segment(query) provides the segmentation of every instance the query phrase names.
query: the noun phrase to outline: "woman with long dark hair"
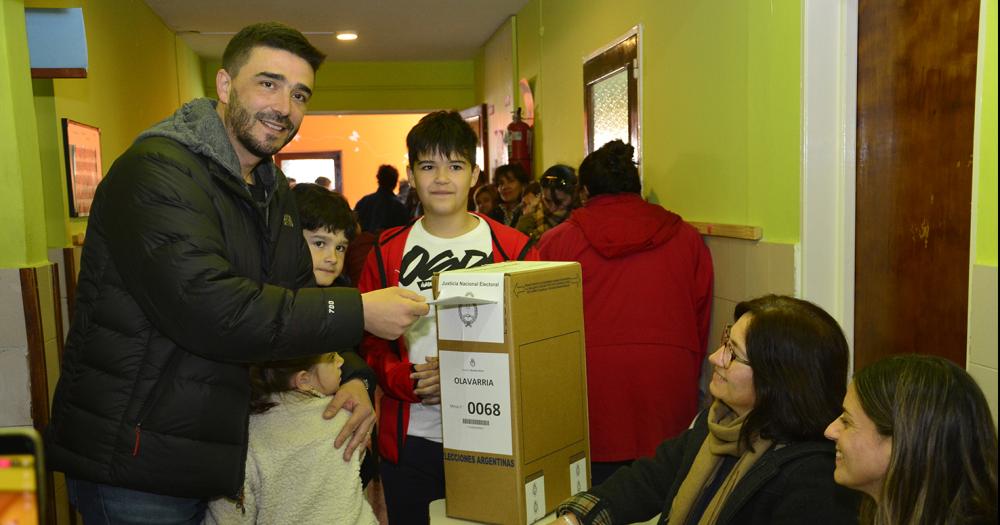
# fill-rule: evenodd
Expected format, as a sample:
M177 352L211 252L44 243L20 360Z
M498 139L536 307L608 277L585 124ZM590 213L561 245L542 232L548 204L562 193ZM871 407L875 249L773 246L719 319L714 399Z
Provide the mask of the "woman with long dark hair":
M720 347L708 358L714 369L710 389L716 401L699 416L691 429L659 446L654 457L641 459L615 472L605 483L578 494L558 507L556 524L609 524L643 522L660 513L662 524L841 524L857 522L857 495L833 483L834 448L822 438L827 419L839 413L841 394L846 390L848 347L840 327L830 315L812 303L785 296L770 295L737 304L734 315L735 323L726 329Z
M988 404L980 388L966 371L945 359L931 356L906 355L887 358L864 369L856 375L844 399L842 415L829 425L826 435L837 444L836 482L866 494L861 513L862 523L884 525L997 524L997 435Z

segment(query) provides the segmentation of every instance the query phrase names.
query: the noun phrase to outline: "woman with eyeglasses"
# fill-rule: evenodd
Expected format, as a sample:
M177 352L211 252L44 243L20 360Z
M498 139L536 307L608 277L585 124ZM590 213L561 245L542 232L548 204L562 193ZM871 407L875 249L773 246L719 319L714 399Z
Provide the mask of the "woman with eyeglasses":
M840 401L846 389L848 347L840 327L830 315L810 302L784 296L770 295L737 304L734 315L735 323L726 329L720 347L708 358L713 368L710 390L715 400L707 411L700 414L690 430L661 444L653 457L641 459L615 473L605 482L560 504L554 524L610 524L644 522L660 514L659 522L673 525L700 524L841 524L857 522L858 495L833 483L834 447L822 437L829 419L840 412Z
M945 359L931 356L901 355L881 360L856 374L843 402L843 414L829 425L825 435L836 443L837 457L834 477L837 483L861 491L867 495L861 506L861 523L881 525L997 524L997 434L988 403L981 389L966 371Z
M577 188L577 179L575 171L572 167L561 164L556 164L547 169L539 181L541 192L541 200L531 207L525 206L523 213L517 224L517 229L537 242L543 233L563 222L575 208L579 207Z

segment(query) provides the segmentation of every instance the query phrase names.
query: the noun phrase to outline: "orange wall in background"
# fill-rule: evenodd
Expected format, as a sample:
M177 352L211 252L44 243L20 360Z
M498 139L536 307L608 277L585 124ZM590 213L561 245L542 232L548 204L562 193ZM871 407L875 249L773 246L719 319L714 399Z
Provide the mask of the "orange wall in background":
M377 190L376 173L381 164L391 164L400 171L400 180L405 180L406 154L405 136L424 114L352 114L348 115L306 115L296 137L280 153L291 153L341 151L341 158L343 193L353 207L358 199Z

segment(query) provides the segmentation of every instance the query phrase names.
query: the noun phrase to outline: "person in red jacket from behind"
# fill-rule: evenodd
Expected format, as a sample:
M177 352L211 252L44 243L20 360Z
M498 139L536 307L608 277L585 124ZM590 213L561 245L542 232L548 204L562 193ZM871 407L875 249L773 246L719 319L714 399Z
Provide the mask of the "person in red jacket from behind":
M582 267L587 358L589 414L593 484L599 484L617 468L637 458L652 455L657 445L687 428L698 411L700 369L705 355L710 318L713 276L711 255L697 231L674 213L644 201L631 146L616 139L586 157L579 169L580 183L589 196L585 206L574 211L568 220L543 235L538 245L543 260L578 261Z
M516 259L538 260L538 254L527 236L484 216L467 211L469 188L480 172L475 163L476 134L458 113L441 111L426 115L407 135L409 163L407 170L411 191L417 191L425 215L406 226L388 229L379 236L368 257L359 282L360 291L399 286L431 298L433 273ZM433 308L429 315L416 323L398 340L390 341L366 334L362 344L362 353L377 377L384 394L380 402L378 448L384 460L380 467L389 519L391 524L429 523L428 504L445 496L436 331L436 316Z

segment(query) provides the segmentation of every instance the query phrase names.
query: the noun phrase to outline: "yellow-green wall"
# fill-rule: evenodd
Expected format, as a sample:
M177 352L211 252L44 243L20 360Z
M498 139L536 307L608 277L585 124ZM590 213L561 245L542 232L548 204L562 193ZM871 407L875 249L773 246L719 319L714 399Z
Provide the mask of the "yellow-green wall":
M985 31L981 38L979 63L981 83L978 99L979 134L977 163L979 170L975 173L978 185L975 249L974 255L976 264L997 266L998 256L998 215L997 211L998 185L998 140L997 127L998 101L997 68L998 0L983 0L981 7L985 16Z
M69 219L61 141L61 119L66 118L101 128L102 168L107 171L111 164L132 142L137 134L147 127L171 114L183 102L203 95L200 61L191 49L172 33L142 0L27 0L26 7L82 7L87 38L89 66L87 79L61 79L35 82L35 101L42 155L47 242L51 248L69 244L69 237L86 229L86 219Z
M641 65L643 99L642 168L647 197L691 220L762 226L766 241L795 243L799 240L800 106L800 78L801 6L798 0L754 2L659 0L591 0L584 9L574 0L531 0L518 15L519 76L538 79L535 86L541 166L559 162L575 164L582 160L584 139L582 58L609 44L638 24L643 25Z
M32 90L25 29L24 6L22 0L0 0L0 160L0 185L3 189L0 193L0 268L14 268L36 266L46 262L45 223L43 209L40 205L42 198L41 170L33 105L31 104Z
M314 93L308 108L310 112L380 112L446 109L463 109L476 105L475 88L475 65L473 60L458 61L398 62L327 62L323 64L317 75ZM221 65L221 61L205 61L203 71L204 91L214 98L216 94L215 87L215 75Z

